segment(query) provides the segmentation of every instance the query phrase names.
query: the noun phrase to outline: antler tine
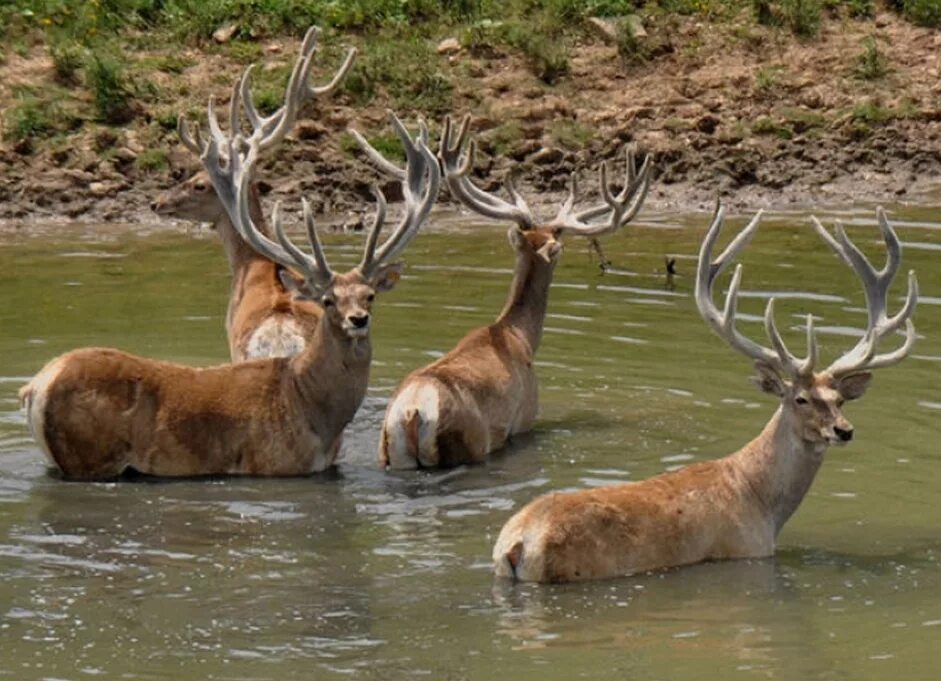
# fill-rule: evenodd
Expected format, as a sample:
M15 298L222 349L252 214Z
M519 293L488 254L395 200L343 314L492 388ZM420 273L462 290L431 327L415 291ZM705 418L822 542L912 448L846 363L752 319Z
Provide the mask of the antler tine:
M574 213L568 199L560 209L555 219L547 225L562 228L583 236L594 237L621 229L634 218L641 208L649 190L651 162L650 155L646 156L639 170L636 166L633 151L625 146L626 166L624 185L618 195L612 195L608 182L608 165L603 161L600 168L600 193L603 200L602 204ZM603 215L608 215L608 221L591 225L590 221Z
M406 151L405 179L402 183L403 193L405 201L405 212L397 227L383 244L377 247L372 267L375 268L396 258L407 246L427 219L439 193L441 180L441 171L436 157L428 147L424 140L428 136L420 134L414 143L401 121L392 114L391 119Z
M913 272L909 272L908 290L904 304L898 313L890 318L887 313L887 301L888 291L901 263L901 243L890 224L883 209L879 207L877 211L877 219L887 250L886 265L878 272L863 253L849 238L840 224L836 226L835 240L817 219L813 217L812 222L816 230L845 263L850 265L862 282L867 305L867 328L862 338L853 348L833 362L826 370L837 377L864 370L886 366L898 362L908 354L915 339L915 331L911 318L917 303L918 291L917 280ZM885 337L896 332L904 323L906 327L906 340L898 350L876 356L877 345Z
M200 129L198 125L193 129L195 134L191 135L188 123L184 114L180 114L177 119L177 131L181 141L187 149L200 156L204 150L204 145L201 134Z
M385 196L378 186L372 188L372 192L376 201L376 211L367 238L364 248L363 256L359 266L360 272L365 274L373 270L375 259L375 251L379 236L385 221L387 204Z
M470 117L466 116L463 120L456 138L452 135L453 127L450 117L446 118L439 150L439 157L448 187L454 197L471 210L486 217L501 220L509 219L517 223L521 230L530 230L536 225L536 219L524 199L517 190L512 172L507 174L504 183L513 203L507 202L492 194L483 191L472 182L469 177L476 152L476 143L471 139L468 143Z
M717 203L716 210L701 247L698 262L694 297L700 314L710 327L734 349L754 360L765 362L780 372L795 376L806 370L805 365L812 365L817 353L811 320L808 335L808 359L801 363L788 351L777 331L774 321L774 300L770 298L765 314L765 327L775 349L764 347L743 336L735 327L738 293L743 272L741 264L737 265L721 313L713 301L712 287L718 275L725 270L738 252L750 241L760 222L763 212L759 210L748 224L732 241L715 260L711 260L712 251L722 226L724 218L724 208Z

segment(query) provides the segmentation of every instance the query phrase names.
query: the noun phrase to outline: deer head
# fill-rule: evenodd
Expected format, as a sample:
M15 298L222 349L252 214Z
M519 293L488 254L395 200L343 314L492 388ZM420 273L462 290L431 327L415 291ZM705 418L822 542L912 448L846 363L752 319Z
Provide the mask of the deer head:
M864 394L872 378L871 370L895 364L908 355L915 341L915 328L911 318L917 302L918 290L914 272L909 272L907 296L901 310L890 318L886 311L888 290L899 268L902 248L882 209L877 209L878 222L887 250L887 263L878 272L838 224L835 239L815 218L811 218L816 230L841 260L854 270L862 282L867 303L868 321L866 330L858 343L823 370L817 371L818 351L812 315L807 316L807 356L800 360L788 350L776 326L774 318L774 298L769 298L763 321L772 347L762 346L743 336L735 327L737 298L742 276L742 266L737 264L722 311L713 302L712 288L715 280L753 236L762 216L761 210L714 261L710 259L723 222L724 209L718 206L700 250L695 291L696 305L708 325L732 347L754 361L757 386L780 399L783 413L793 425L795 434L805 442L824 446L845 444L853 438L853 427L841 411L845 402L859 398ZM906 338L898 349L877 355L878 345L883 339L899 330L904 325Z
M368 335L372 302L376 293L391 289L400 276L401 266L394 262L426 220L437 197L440 184L440 171L434 155L425 144L427 133L424 128L415 142L398 118L390 112L391 122L405 149L406 161L401 178L405 209L399 224L380 246L379 239L386 217L386 202L381 190L374 189L377 207L360 262L348 272L337 273L329 266L315 228L313 215L308 201L303 201L303 216L311 253L306 253L286 236L279 203L274 206L272 221L276 242L265 235L253 218L249 200L255 167L262 152L276 144L287 134L303 101L326 89L332 89L342 76L338 74L332 83L322 88L311 88L306 82L317 32L313 27L308 33L286 89L283 105L268 117L262 117L254 107L249 86L251 67L247 69L233 92L229 112L229 135L224 132L215 112L214 100L210 97L207 113L210 137L204 142L198 133L194 139L180 118L180 134L187 146L201 150L200 159L218 198L241 237L259 254L300 274L303 279L302 292L324 306L326 320L351 339ZM243 111L251 133L243 135Z

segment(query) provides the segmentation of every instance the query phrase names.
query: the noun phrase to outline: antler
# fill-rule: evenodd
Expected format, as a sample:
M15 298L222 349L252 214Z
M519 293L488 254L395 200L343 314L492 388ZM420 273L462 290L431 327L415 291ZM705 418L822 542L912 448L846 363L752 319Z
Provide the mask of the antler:
M308 82L318 41L322 31L313 25L306 33L287 85L283 105L269 117L262 117L255 107L250 90L252 65L247 68L238 82L234 84L229 109L229 130L233 138L241 132L240 107L242 107L255 135L260 137L259 149L263 151L280 142L293 126L301 107L308 102L335 91L349 71L357 52L356 48L350 48L342 64L328 84L321 86L312 86ZM195 127L195 134L191 134L185 115L178 116L178 133L183 144L201 157L205 154L208 145L203 140L199 127ZM220 147L227 140L215 115L213 99L211 97L208 109L208 123L210 133Z
M603 161L600 172L600 192L604 203L573 213L577 195L577 183L575 175L571 177L569 195L553 220L540 223L517 190L514 175L510 172L505 179L505 187L513 202L509 203L492 194L485 192L471 182L469 175L476 152L476 143L472 139L469 143L469 116L464 118L456 135L449 117L445 119L439 154L448 185L453 195L469 208L488 217L513 220L525 231L538 225L564 230L592 238L620 229L636 216L646 197L649 187L651 163L647 155L638 169L632 149L625 148L626 169L624 186L617 195L612 194L608 182L608 163ZM599 223L590 222L605 215L606 221Z
M889 366L898 362L908 355L915 342L915 328L911 318L917 303L918 293L917 280L913 271L909 271L907 296L901 310L891 318L887 314L887 296L889 288L899 268L901 260L901 244L890 224L882 207L877 207L877 219L887 250L886 265L877 272L868 259L848 237L840 222L836 224L836 239L832 236L816 217L811 218L815 229L837 255L856 272L862 282L867 304L868 322L866 331L856 346L833 362L826 370L835 377L839 377L867 370ZM894 351L876 355L876 351L880 341L887 336L896 332L904 323L906 331L905 342Z
M600 192L603 199L602 204L574 213L572 212L577 198L577 177L573 174L570 181L570 192L555 218L544 226L559 228L590 237L596 237L622 228L635 217L643 204L649 189L651 162L649 154L645 156L641 165L637 167L633 150L625 145L625 181L622 190L616 195L612 195L608 182L608 165L606 161L600 165ZM590 221L607 214L607 221L592 225Z
M773 348L762 346L743 336L735 327L738 294L742 275L742 265L737 265L727 294L723 310L719 310L713 301L712 288L716 278L727 268L731 261L751 239L759 224L763 213L759 210L748 224L715 260L711 260L712 251L722 226L724 218L724 208L718 204L700 250L695 289L695 299L699 312L712 329L734 349L754 360L765 362L775 368L779 373L786 374L793 378L810 375L813 371L818 355L812 316L807 316L807 357L802 360L795 357L787 348L777 329L774 319L774 298L769 298L764 317L765 328Z
M437 160L428 146L428 131L424 121L419 121L419 133L413 141L403 123L393 112L388 111L390 121L403 146L406 156L405 168L400 168L386 159L376 150L355 130L351 132L367 154L382 170L400 179L405 203L405 211L399 224L382 245L377 247L378 238L385 215L385 199L378 187L373 190L378 202L377 213L358 268L364 277L369 278L384 264L390 262L402 252L415 235L428 216L440 190L441 172Z
M469 208L484 216L501 220L513 220L524 231L535 227L537 220L517 189L513 173L508 173L505 179L505 188L514 203L509 203L492 194L485 192L470 181L469 176L476 153L476 141L470 140L466 155L464 152L469 136L470 115L464 118L455 136L450 116L445 118L439 149L439 156L451 194Z

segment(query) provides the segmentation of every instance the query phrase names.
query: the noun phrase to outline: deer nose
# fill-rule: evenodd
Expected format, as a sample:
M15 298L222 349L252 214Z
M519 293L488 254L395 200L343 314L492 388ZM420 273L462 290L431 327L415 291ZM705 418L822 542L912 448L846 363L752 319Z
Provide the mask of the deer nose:
M367 314L365 315L358 315L349 317L350 323L356 328L364 328L368 324L369 320L369 315Z
M849 442L853 437L853 429L851 428L846 429L835 427L834 430L835 433L840 440L844 442Z

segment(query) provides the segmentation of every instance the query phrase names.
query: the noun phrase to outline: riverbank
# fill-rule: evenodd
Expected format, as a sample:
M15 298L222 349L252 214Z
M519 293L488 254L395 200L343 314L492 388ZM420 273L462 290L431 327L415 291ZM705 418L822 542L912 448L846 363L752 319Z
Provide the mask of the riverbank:
M341 215L370 207L369 186L377 179L356 150L347 129L355 126L377 145L395 149L384 116L390 106L411 122L423 115L437 132L443 113L470 113L480 142L479 183L496 189L506 169L519 168L523 187L546 198L561 194L572 170L581 169L583 192L594 192L594 167L626 144L653 154L658 176L648 204L659 209L703 209L719 197L743 209L797 205L918 201L941 188L941 34L878 6L872 17L824 16L813 37L800 37L780 26L763 26L744 5L731 15L655 13L624 18L590 18L565 35L564 61L537 63L531 51L497 35L490 25L437 25L392 52L378 53L363 31L333 30L325 37L321 74L328 74L350 44L361 49L357 67L341 92L305 117L289 140L262 167L261 179L268 197L297 202L301 194L309 196L319 212ZM32 220L153 221L148 206L158 195L195 171L199 162L176 140L175 119L180 111L197 118L210 94L224 101L232 81L249 62L261 62L256 87L262 105L273 106L298 44L297 38L274 35L238 38L238 25L232 34L195 44L153 46L132 30L121 39L126 87L134 90L124 122L107 124L94 114L98 90L82 90L88 71L76 68L73 87L62 85L61 60L44 33L8 48L0 68L0 98L5 139L0 144L0 218L18 224Z

